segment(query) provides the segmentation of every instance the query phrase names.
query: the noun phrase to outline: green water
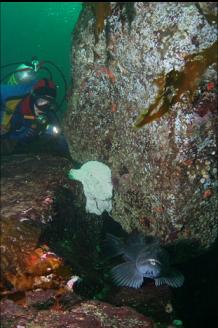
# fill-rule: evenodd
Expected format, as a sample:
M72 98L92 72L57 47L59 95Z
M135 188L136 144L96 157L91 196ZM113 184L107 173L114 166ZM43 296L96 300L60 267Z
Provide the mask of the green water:
M34 55L41 61L48 60L53 62L60 67L64 74L69 85L70 77L70 70L71 58L70 58L72 43L71 38L71 34L78 19L82 6L82 2L41 2L37 3L33 2L1 2L1 66L16 62L30 61ZM60 88L60 92L62 92L62 82L60 76L56 71L52 69L53 76ZM5 69L1 71L2 76L17 67L16 66Z

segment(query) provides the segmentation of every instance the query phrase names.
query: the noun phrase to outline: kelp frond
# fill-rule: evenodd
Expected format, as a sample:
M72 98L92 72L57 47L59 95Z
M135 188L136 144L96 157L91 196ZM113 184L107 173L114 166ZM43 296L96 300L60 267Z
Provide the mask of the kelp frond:
M178 71L174 70L170 71L167 75L161 77L154 82L159 86L160 90L155 102L151 105L139 115L134 126L136 128L140 128L149 123L161 117L170 110L171 107L180 100L181 95L189 91L190 100L193 101L193 97L197 87L203 74L209 66L217 61L217 41L212 46L204 50L198 54L189 55L185 58L186 62L185 66L183 71Z

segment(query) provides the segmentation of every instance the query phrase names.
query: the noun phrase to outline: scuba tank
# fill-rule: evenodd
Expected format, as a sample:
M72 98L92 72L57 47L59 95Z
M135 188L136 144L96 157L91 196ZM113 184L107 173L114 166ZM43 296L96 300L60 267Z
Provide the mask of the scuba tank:
M13 85L29 83L37 79L37 72L39 67L39 63L37 60L33 60L31 64L22 64L17 67L15 71L10 77L7 83L11 85Z

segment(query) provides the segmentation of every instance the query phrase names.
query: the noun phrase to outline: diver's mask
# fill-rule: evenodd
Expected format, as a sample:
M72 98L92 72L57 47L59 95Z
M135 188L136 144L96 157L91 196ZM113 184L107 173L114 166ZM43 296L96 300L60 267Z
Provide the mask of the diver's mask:
M34 97L34 104L37 108L40 111L44 111L50 108L53 103L54 105L54 98L44 95L46 96L40 96Z

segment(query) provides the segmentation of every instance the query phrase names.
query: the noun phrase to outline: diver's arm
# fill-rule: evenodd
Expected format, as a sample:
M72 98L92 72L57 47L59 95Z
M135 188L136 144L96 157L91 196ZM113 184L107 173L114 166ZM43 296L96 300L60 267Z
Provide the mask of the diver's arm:
M10 133L9 138L11 140L19 141L23 141L28 143L30 141L35 137L37 136L37 130L30 127L29 128L25 127L21 127L21 128Z
M9 135L9 139L19 141L28 142L32 140L33 138L37 136L38 132L36 125L34 125L32 120L27 120L23 119L23 121L17 114L16 120L16 126L15 124L12 124L11 129Z
M21 97L29 93L36 82L37 81L31 81L33 82L22 84L17 85L1 84L0 87L0 103L4 103L8 98L15 97Z

